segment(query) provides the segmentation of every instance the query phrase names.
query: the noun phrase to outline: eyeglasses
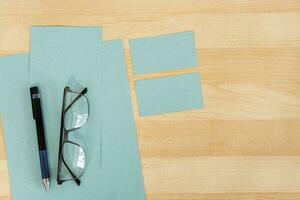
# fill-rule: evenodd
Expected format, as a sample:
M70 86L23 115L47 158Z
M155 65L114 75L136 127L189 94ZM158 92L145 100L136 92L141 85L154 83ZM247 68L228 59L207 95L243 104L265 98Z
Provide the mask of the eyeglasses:
M87 122L89 115L89 105L87 97L85 95L87 92L87 88L85 88L80 92L72 91L69 87L65 87L63 95L62 111L61 118L60 143L59 148L58 163L57 178L57 182L60 186L64 182L74 180L79 187L80 183L80 178L83 174L86 162L86 153L84 148L79 139L74 139L79 135L78 129L82 128ZM70 136L74 136L71 140Z

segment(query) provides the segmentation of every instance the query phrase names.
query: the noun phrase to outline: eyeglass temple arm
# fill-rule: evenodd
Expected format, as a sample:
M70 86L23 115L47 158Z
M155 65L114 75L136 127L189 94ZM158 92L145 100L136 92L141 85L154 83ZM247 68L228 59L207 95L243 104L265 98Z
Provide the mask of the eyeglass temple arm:
M58 165L57 178L57 182L58 184L62 184L63 182L59 177L61 172L61 168L62 162L61 163L62 156L61 151L62 153L62 147L63 135L64 125L63 127L64 113L65 101L63 100L62 111L61 117L61 121L60 138L58 158ZM65 99L65 95L68 88L67 87L64 89L64 93L63 98L64 99Z
M77 177L72 171L69 167L64 160L64 158L62 158L62 160L68 171L71 175L78 186L80 186L81 181L80 181L79 177L78 179Z

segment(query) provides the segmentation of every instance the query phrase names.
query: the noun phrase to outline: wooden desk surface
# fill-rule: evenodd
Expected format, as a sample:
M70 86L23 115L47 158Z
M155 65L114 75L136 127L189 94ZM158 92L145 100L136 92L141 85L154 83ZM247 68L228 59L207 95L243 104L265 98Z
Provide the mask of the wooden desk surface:
M127 0L98 1L94 0L58 0L52 1L30 0L22 1L12 0L6 1L0 0L0 55L6 55L29 51L29 28L33 25L93 25L102 26L104 31L103 40L124 39L134 109L146 189L148 199L154 200L241 199L300 199L300 0L294 0ZM139 79L185 73L196 71L201 72L206 109L144 118L138 117L133 81ZM200 64L198 68L154 75L133 76L127 39L182 31L193 30L196 34L196 42ZM7 169L3 141L1 136L0 143L0 200L9 200L10 196Z

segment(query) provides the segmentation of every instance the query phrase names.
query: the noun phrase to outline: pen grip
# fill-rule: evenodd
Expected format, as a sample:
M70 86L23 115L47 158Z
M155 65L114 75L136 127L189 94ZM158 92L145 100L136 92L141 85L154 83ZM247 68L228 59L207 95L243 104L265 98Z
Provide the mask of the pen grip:
M41 151L39 151L40 163L41 169L42 179L50 178L49 177L49 172L47 155L47 151L45 150Z

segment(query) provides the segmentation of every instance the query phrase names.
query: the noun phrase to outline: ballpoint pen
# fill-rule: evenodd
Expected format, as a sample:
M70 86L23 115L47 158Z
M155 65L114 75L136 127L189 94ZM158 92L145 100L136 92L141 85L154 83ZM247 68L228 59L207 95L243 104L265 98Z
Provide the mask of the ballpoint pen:
M49 190L50 183L49 178L50 178L49 173L48 160L47 156L47 152L45 138L44 128L42 112L40 95L39 92L38 87L31 87L30 90L31 96L31 100L33 113L33 117L35 121L37 134L38 144L40 162L41 172L43 184L46 190Z

